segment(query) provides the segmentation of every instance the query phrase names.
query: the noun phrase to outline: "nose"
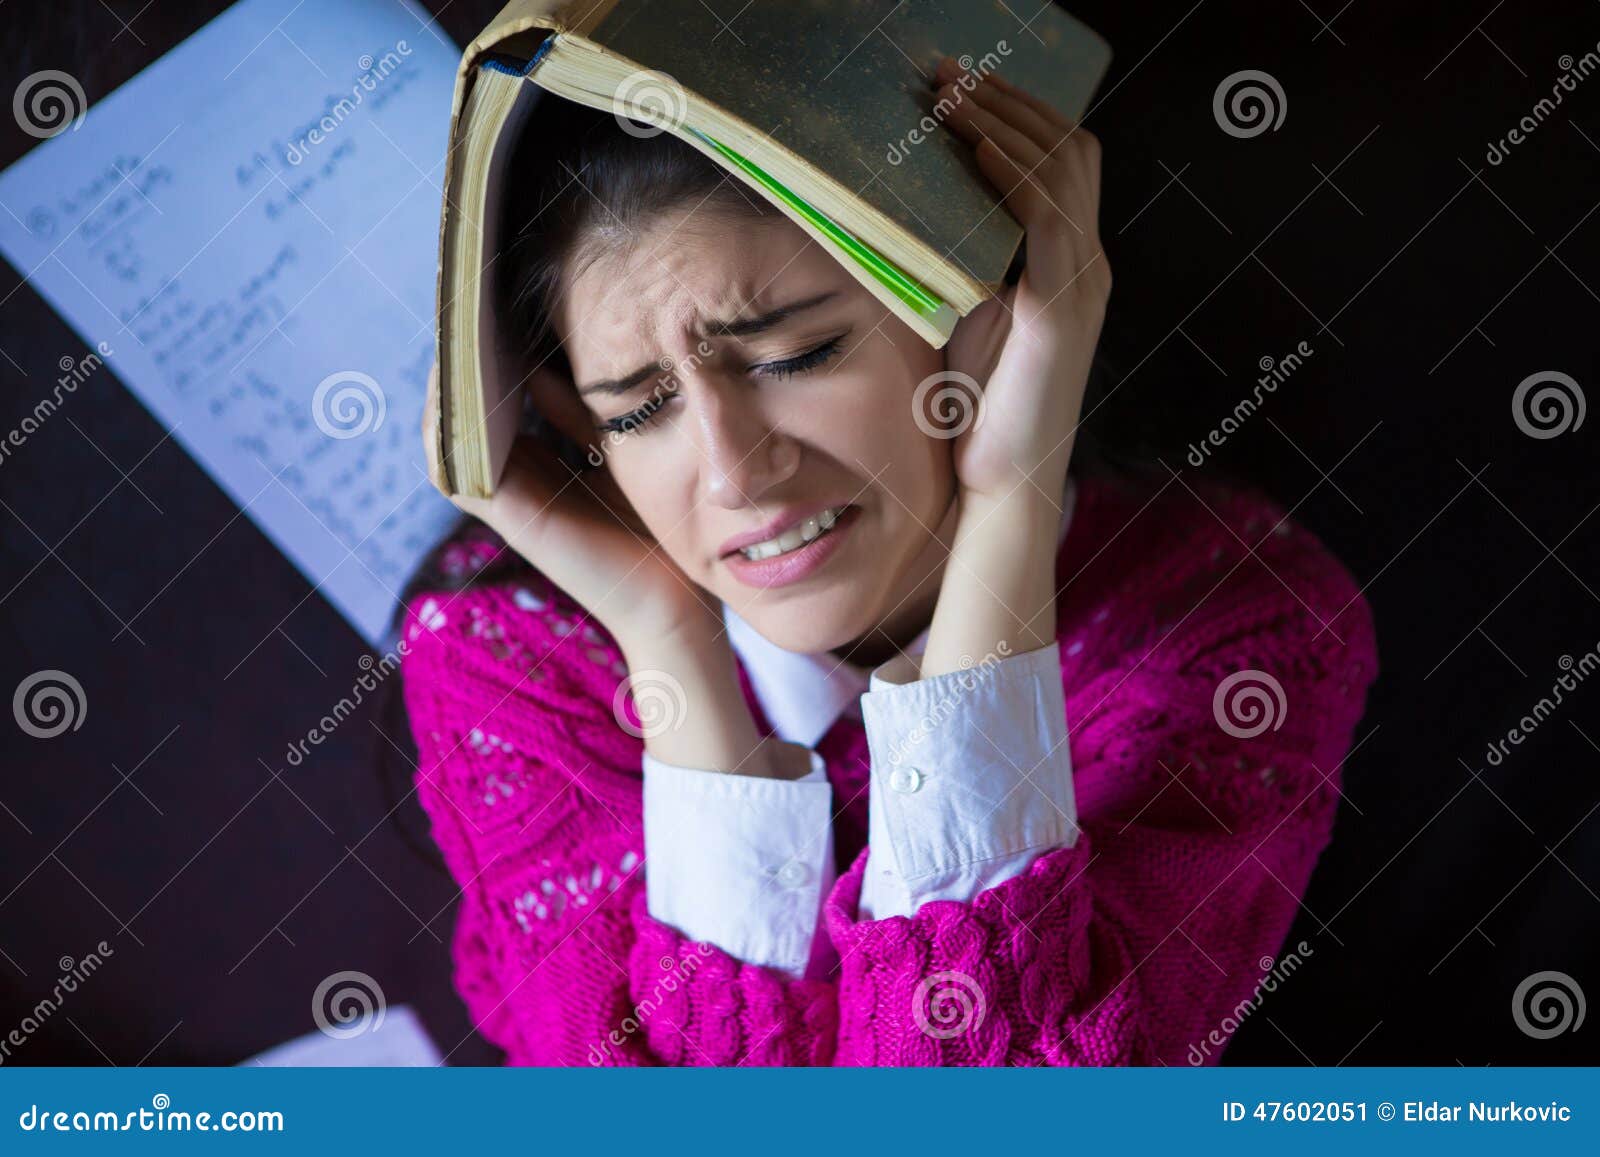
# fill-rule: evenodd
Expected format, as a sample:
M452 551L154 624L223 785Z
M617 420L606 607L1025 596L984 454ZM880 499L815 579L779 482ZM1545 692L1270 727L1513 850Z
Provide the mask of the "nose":
M800 446L767 419L748 381L709 372L700 383L693 420L700 456L706 501L734 510L760 500L764 494L793 476L799 466Z

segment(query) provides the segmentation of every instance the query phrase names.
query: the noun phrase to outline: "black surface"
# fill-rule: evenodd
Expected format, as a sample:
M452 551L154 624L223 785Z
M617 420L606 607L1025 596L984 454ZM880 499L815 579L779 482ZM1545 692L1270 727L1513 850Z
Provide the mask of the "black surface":
M1600 677L1588 680L1497 767L1485 750L1552 688L1562 655L1577 659L1600 644L1599 416L1553 440L1531 439L1512 421L1512 391L1532 373L1560 369L1600 401L1600 73L1585 80L1498 166L1484 153L1553 89L1565 55L1600 51L1600 7L1352 3L1174 5L1076 4L1072 10L1106 35L1118 56L1088 124L1106 146L1102 230L1116 278L1105 341L1121 381L1097 419L1137 428L1173 468L1254 383L1257 362L1308 341L1316 352L1211 460L1279 497L1350 565L1375 607L1383 669L1346 775L1346 803L1293 935L1313 946L1308 963L1246 1020L1227 1055L1228 1063L1557 1063L1600 1059L1593 1025L1541 1041L1515 1027L1512 994L1531 973L1557 969L1600 998ZM49 742L0 727L0 1032L19 1021L54 981L56 962L108 939L116 954L8 1063L228 1063L311 1028L310 993L330 972L356 968L378 977L389 1001L414 1003L453 1064L492 1060L448 986L453 887L405 845L369 763L375 721L354 718L298 769L284 766L284 745L351 687L363 645L107 372L0 469L0 692L42 667L71 670L89 697L85 726ZM70 70L96 100L203 23L218 4L24 4L12 0L0 30L0 94L43 67ZM0 269L0 427L14 428L63 355L85 352L77 337L6 267ZM1288 95L1283 125L1251 140L1224 135L1211 111L1218 82L1243 68L1270 72ZM474 34L497 4L455 0L439 23L458 43ZM32 141L0 123L0 163L17 158ZM395 820L420 833L423 817L408 799Z

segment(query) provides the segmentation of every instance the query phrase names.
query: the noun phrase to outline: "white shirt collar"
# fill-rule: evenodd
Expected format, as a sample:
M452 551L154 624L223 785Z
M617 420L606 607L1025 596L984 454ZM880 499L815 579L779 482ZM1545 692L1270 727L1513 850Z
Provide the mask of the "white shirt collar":
M768 640L724 602L722 608L731 644L745 668L759 702L777 734L784 740L813 748L847 708L858 708L860 696L869 689L872 669L837 659L830 652L802 653L787 651ZM1066 538L1075 504L1076 486L1069 475L1064 492L1063 510L1057 548ZM923 652L929 631L925 628L906 650L911 656Z

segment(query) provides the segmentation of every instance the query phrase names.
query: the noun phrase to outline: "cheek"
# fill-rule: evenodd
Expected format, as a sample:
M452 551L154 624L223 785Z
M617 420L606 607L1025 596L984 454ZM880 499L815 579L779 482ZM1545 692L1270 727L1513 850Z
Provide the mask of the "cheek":
M854 471L877 477L876 485L887 488L920 517L926 518L947 491L953 472L950 440L931 436L917 423L914 399L922 382L944 368L944 351L932 347L908 330L894 338L875 336L870 356L851 366L849 379L840 383L834 429L839 459Z
M607 465L615 482L646 528L674 562L684 566L688 557L695 521L689 515L694 493L695 479L692 464L679 461L678 453L628 445L613 451ZM695 451L688 447L678 447L693 459Z

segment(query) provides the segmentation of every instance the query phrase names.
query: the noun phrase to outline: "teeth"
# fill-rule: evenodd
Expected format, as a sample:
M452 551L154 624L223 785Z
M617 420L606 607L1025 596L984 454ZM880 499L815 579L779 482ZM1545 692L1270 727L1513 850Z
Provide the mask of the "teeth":
M758 561L797 549L833 527L845 508L838 507L825 510L818 515L804 520L778 536L764 542L741 548L742 556L751 561Z

